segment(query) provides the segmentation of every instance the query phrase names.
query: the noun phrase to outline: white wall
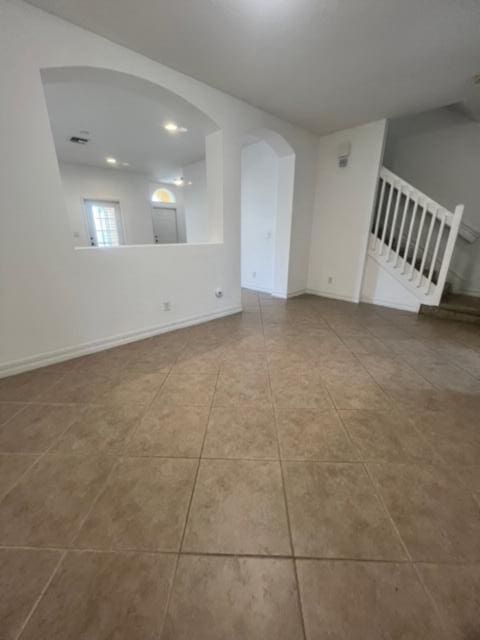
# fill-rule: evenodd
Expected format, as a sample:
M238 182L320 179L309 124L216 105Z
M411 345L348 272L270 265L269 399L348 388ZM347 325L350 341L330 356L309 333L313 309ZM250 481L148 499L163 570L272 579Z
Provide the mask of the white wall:
M193 243L201 243L209 241L209 225L206 164L204 160L183 167L184 186L183 187L183 197L185 213L185 221L187 241Z
M378 121L327 136L320 139L316 195L311 240L308 286L309 291L332 297L359 302L372 212L379 169L382 161L386 122ZM351 144L351 154L347 168L339 168L337 157L338 145L348 140Z
M245 146L242 151L241 176L241 272L242 286L261 291L271 292L274 284L274 254L277 208L278 184L278 157L270 146L263 141Z
M0 372L11 372L181 324L240 309L240 160L242 139L249 132L263 127L282 134L296 154L295 186L288 286L305 288L308 260L308 247L315 180L314 168L318 137L129 50L54 17L18 0L0 0L0 82L1 90L0 139L7 152L0 156L0 191L3 195L0 222ZM131 246L105 250L93 248L74 249L39 69L64 66L96 66L134 75L167 88L186 99L217 123L221 130L207 138L208 169L218 178L209 188L209 220L215 220L208 245ZM213 293L218 285L224 289L224 297L218 300ZM162 312L164 300L171 301L171 312Z
M444 108L427 112L392 122L388 133L385 157L385 165L395 173L409 182L435 200L452 211L460 203L465 205L463 221L480 232L480 123L472 121L451 109ZM480 239L470 245L459 238L455 248L448 279L457 291L480 296Z
M388 307L406 310L414 312L418 312L420 307L420 303L416 297L378 263L371 256L367 256L361 294L361 301Z
M153 238L151 194L162 185L174 193L177 200L177 218L179 229L179 241L185 242L185 228L181 190L172 185L163 185L159 183L152 183L147 176L127 171L107 169L69 163L60 163L59 165L65 201L75 246L90 246L87 230L83 203L84 199L110 200L119 202L124 231L125 244L153 244Z

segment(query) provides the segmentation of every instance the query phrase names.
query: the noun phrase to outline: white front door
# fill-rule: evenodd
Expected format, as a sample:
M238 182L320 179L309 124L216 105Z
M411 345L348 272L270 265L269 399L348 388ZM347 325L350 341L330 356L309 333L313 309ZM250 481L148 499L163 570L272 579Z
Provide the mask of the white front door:
M178 238L177 215L176 209L170 208L153 207L152 214L154 241L155 243L166 244L171 244L178 243Z

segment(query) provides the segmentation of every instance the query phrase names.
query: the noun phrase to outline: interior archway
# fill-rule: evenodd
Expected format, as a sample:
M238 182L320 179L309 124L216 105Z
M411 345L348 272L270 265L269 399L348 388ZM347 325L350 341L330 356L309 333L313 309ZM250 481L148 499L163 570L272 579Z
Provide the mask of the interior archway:
M241 199L241 278L243 287L266 292L278 297L287 297L291 235L295 166L295 152L286 140L277 132L267 129L258 129L245 136L242 152Z
M66 203L66 207L75 247L111 247L119 245L206 243L218 240L222 232L223 204L223 177L217 156L221 154L221 145L211 143L223 134L217 124L197 106L171 90L137 76L105 68L73 66L42 69L41 75Z

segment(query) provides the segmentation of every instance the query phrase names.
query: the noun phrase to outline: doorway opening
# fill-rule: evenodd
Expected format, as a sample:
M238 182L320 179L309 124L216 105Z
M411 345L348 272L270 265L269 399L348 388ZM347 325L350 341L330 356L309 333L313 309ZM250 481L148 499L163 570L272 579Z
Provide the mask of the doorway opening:
M241 169L241 281L242 287L268 293L278 297L288 297L288 282L295 166L295 154L292 148L284 138L274 131L261 129L252 132L246 137L242 148Z

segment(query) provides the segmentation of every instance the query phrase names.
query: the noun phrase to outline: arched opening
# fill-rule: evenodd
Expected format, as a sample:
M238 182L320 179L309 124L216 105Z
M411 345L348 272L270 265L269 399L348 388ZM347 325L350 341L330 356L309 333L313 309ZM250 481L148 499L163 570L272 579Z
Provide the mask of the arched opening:
M156 188L151 197L152 203L160 203L166 205L172 205L176 203L176 199L174 194L168 189L164 188Z
M222 134L215 122L196 106L168 89L136 76L108 69L88 67L43 68L41 75L66 203L66 210L72 231L75 247L115 247L119 245L198 243L218 241L221 231L223 212L223 183L217 155L221 153L221 145L212 143Z
M242 150L241 173L241 277L242 287L272 294L279 297L287 297L292 219L295 161L295 154L293 149L281 135L271 130L262 129L250 132L245 138Z

